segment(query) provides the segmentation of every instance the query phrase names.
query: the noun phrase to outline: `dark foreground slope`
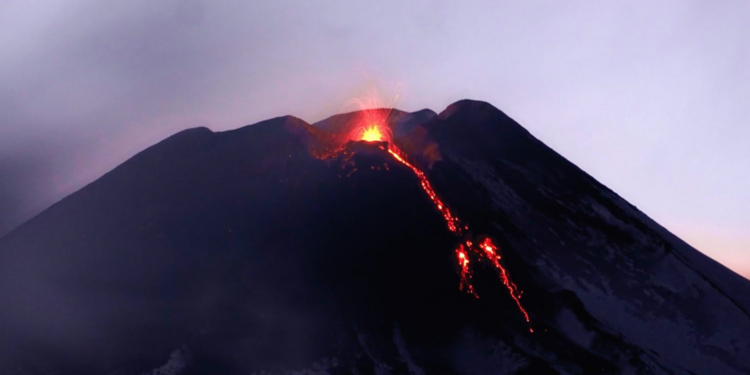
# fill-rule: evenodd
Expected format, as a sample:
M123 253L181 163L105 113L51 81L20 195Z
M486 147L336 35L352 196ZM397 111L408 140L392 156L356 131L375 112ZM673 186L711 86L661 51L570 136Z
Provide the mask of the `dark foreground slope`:
M444 199L476 231L490 235L498 241L512 278L525 293L522 300L532 318L533 334L491 269L476 267L473 281L480 299L461 292L454 250L456 242L410 169L396 162L374 144L349 143L346 153L321 161L310 152L326 135L300 120L286 116L222 134L198 128L179 133L145 151L0 240L0 374L234 374L269 373L349 374L544 374L548 373L741 374L750 372L750 288L748 282L698 253L528 134L522 127L488 104L462 100L436 116L424 110L419 116L397 113L405 121L395 134L405 151L427 143L438 145L440 156L414 155Z

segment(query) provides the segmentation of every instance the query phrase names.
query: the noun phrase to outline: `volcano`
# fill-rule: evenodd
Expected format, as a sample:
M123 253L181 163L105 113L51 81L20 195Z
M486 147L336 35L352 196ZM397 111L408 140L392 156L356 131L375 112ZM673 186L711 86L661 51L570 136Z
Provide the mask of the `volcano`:
M750 374L750 282L701 254L548 147L498 109L484 102L463 100L438 113L427 110L411 113L387 109L343 113L314 124L287 115L223 133L201 128L182 131L149 148L0 239L0 374L39 374L589 374Z

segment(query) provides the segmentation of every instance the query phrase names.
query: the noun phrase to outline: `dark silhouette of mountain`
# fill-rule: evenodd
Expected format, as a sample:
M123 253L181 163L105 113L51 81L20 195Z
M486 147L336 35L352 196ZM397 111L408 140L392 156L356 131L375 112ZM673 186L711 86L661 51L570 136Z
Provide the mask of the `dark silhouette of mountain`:
M495 238L511 278L523 292L522 302L532 321L529 326L492 267L476 262L471 281L479 298L460 290L460 270L454 250L461 240L450 230L411 169L393 159L380 143L348 142L332 153L342 132L360 113L337 115L313 126L289 115L219 134L204 128L185 130L147 149L0 239L0 374L615 374L750 374L750 282L699 253L532 136L512 119L487 103L464 100L439 113L390 111L395 142L426 175L441 199L476 233Z

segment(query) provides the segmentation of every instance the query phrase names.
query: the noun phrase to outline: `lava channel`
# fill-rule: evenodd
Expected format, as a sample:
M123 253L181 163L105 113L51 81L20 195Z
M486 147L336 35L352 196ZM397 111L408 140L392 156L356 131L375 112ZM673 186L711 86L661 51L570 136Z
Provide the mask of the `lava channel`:
M498 248L488 236L478 246L469 240L459 245L456 251L460 268L460 289L474 296L479 298L472 285L469 255L467 249L471 250L477 254L480 260L487 259L498 271L500 278L523 315L526 322L530 324L530 317L520 301L522 293L510 279L507 271L500 262L501 257L498 252ZM468 230L468 226L462 226L460 221L450 210L437 195L424 172L406 160L401 151L392 144L388 144L388 153L395 159L413 171L420 181L422 187L444 218L449 230L458 236L462 235L464 230ZM533 334L533 327L528 329Z
M419 180L422 188L443 217L449 230L461 239L459 247L455 250L460 271L460 290L479 298L471 283L472 273L470 266L471 262L470 255L474 254L475 259L488 261L497 271L500 279L507 289L527 323L531 324L529 315L521 303L522 291L510 280L508 272L500 262L501 258L498 248L489 237L485 237L478 245L467 238L468 226L463 224L450 210L437 194L423 171L408 161L405 154L392 143L392 130L387 126L381 124L387 123L388 114L384 114L376 119L368 118L364 126L357 127L349 132L348 138L353 141L382 142L384 146L379 146L397 161L411 170ZM528 330L533 333L533 327Z

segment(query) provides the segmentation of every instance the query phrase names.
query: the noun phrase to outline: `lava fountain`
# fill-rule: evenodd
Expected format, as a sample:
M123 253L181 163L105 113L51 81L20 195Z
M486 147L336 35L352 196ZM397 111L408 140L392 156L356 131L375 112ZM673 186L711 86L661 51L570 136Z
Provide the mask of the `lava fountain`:
M392 133L389 127L383 125L377 124L370 124L354 129L350 138L353 140L356 140L368 142L391 142Z
M383 135L381 131L379 126L372 126L370 127L365 129L363 133L363 135L361 139L368 142L383 141Z

